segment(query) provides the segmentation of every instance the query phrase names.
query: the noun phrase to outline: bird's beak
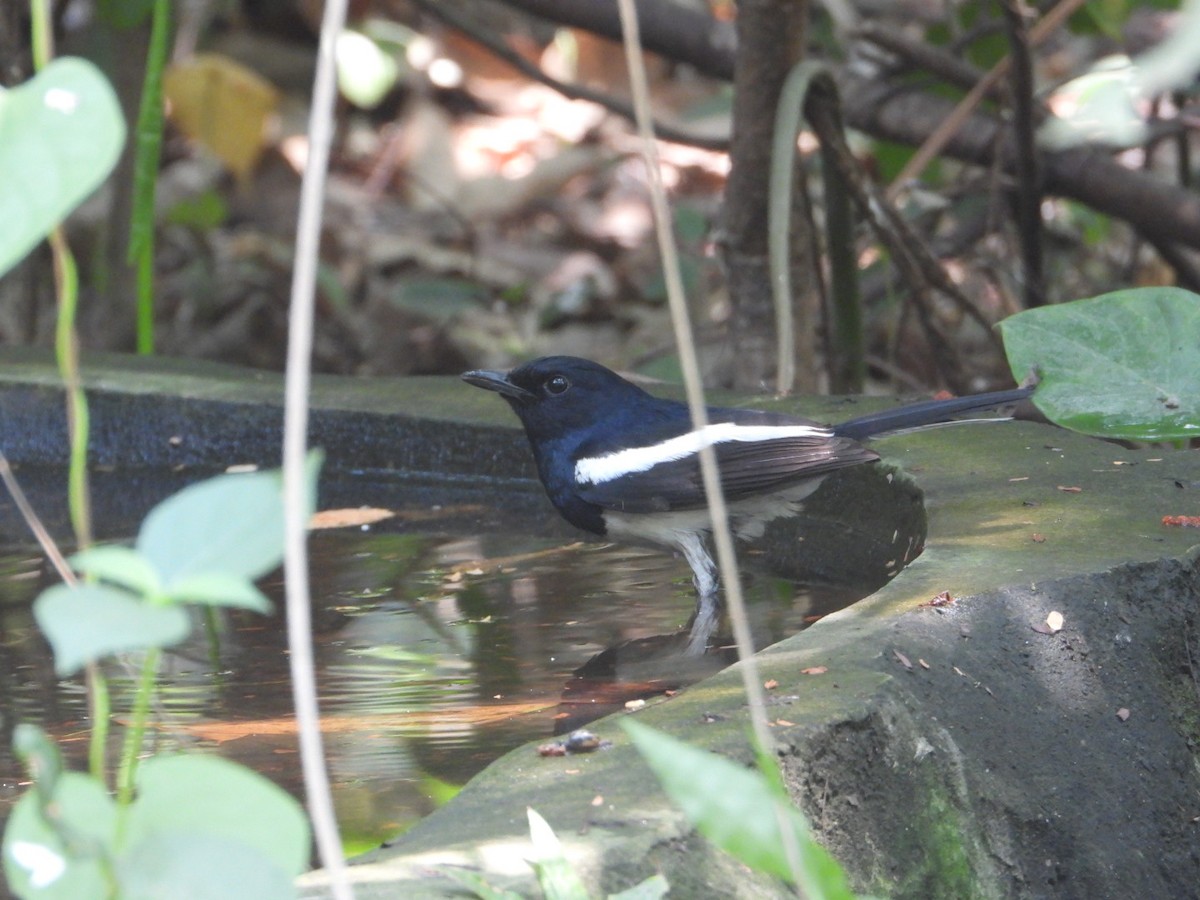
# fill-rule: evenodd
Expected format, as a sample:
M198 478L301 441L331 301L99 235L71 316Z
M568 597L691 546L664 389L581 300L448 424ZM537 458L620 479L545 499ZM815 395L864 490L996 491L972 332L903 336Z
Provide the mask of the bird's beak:
M471 385L498 393L505 398L521 402L528 402L536 399L534 394L509 382L505 373L486 370L473 370L462 374L462 379Z

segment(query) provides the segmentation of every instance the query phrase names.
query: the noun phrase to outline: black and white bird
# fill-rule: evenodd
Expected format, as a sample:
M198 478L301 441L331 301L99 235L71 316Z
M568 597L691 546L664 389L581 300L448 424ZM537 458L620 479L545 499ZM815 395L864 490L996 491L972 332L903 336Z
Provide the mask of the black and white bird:
M648 543L681 551L692 569L699 598L688 651L702 653L719 616L718 575L706 542L711 526L699 463L700 448L711 445L715 453L734 531L743 537L774 515L796 508L832 471L878 461L879 455L860 442L866 439L950 423L966 413L1013 404L1029 396L1031 387L918 403L832 425L756 410L733 408L708 408L709 425L695 431L686 404L654 396L596 362L567 356L537 358L506 373L478 370L462 374L467 383L501 394L520 418L533 452L539 476L554 507L574 526L596 535Z

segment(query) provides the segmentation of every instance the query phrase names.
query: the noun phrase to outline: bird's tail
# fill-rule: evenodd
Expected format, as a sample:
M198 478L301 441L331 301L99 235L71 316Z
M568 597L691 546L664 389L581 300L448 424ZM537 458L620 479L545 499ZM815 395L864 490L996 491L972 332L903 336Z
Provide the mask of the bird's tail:
M959 417L972 412L1009 406L1029 397L1033 393L1034 387L1022 387L1015 389L940 400L926 401L855 418L834 426L835 435L858 440L891 435L961 422L982 421L998 421L993 419L960 419Z

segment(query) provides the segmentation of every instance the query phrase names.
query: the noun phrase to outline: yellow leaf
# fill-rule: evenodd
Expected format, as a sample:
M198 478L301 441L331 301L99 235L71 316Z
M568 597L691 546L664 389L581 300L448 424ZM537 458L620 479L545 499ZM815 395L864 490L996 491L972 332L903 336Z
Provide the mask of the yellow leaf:
M363 507L359 508L334 509L319 511L312 516L309 523L309 528L315 530L365 526L394 517L396 512L388 509Z
M266 125L278 106L280 93L268 82L251 70L226 57L215 54L197 54L184 62L171 66L164 76L164 91L171 119L187 136L201 143L239 177L244 177L252 170L266 142Z

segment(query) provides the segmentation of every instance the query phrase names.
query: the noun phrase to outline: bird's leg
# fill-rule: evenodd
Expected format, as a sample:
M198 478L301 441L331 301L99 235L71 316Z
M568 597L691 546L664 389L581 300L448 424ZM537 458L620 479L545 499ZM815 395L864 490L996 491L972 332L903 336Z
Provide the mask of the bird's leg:
M691 656L701 656L705 654L710 639L716 631L720 618L720 606L716 595L699 597L696 615L693 620L684 655Z
M693 621L686 650L687 655L703 655L707 648L708 642L719 624L720 611L718 571L705 545L703 535L696 533L688 533L680 536L678 545L693 572L693 579L698 594L696 615Z

